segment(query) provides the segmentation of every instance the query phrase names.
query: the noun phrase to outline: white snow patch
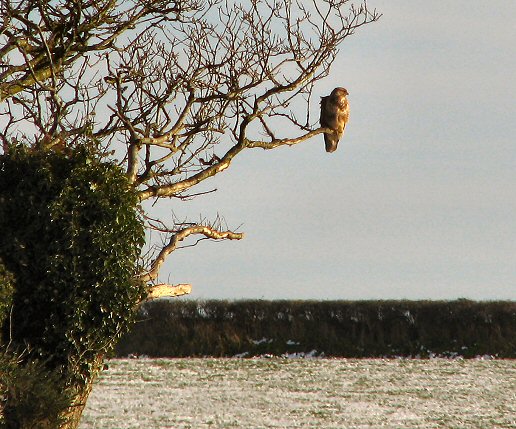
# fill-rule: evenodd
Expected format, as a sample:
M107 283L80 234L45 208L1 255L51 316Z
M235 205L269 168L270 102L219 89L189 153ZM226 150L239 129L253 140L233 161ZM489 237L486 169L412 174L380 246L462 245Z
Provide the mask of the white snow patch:
M251 340L251 341L253 344L258 345L266 343L268 344L273 342L273 340L272 339L268 339L264 337L262 339L256 340Z

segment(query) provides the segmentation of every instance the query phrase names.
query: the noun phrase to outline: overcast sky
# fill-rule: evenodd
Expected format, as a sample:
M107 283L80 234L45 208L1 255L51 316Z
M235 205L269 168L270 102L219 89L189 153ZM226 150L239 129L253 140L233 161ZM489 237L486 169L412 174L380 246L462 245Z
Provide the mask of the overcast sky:
M239 227L246 235L244 240L232 242L201 242L198 246L173 253L161 273L161 281L193 284L192 298L331 299L516 299L516 24L516 4L515 0L433 2L408 0L370 1L383 15L380 21L360 29L354 36L346 39L330 76L317 85L314 99L327 94L337 85L348 88L351 113L347 131L336 153L326 154L321 136L294 147L271 151L251 150L235 159L233 166L210 183L219 191L174 208L177 215L198 212L210 219L221 213L231 228Z

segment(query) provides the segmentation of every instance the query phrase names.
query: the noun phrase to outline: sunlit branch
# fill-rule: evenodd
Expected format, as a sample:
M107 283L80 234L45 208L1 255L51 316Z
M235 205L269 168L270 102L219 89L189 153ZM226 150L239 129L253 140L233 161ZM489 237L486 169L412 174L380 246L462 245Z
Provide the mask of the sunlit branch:
M224 239L235 240L239 240L243 238L243 233L237 233L230 231L220 231L207 225L197 225L188 227L174 233L166 245L161 250L156 258L152 263L149 271L141 276L141 280L148 282L154 280L158 276L160 268L167 258L178 246L181 241L192 235L202 235L208 238L218 240Z

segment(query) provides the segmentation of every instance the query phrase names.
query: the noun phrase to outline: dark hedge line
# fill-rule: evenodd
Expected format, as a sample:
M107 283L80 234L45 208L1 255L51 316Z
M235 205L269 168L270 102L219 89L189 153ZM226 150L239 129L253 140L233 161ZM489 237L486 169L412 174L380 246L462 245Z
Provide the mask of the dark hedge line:
M516 358L516 301L476 302L467 300L447 301L241 301L218 301L164 300L148 303L142 307L139 321L128 335L123 337L116 350L117 356L146 355L153 357L233 356L240 354L251 356L266 354L278 355L315 350L327 356L341 357L428 356L432 355L474 357L480 355L492 355L505 358Z

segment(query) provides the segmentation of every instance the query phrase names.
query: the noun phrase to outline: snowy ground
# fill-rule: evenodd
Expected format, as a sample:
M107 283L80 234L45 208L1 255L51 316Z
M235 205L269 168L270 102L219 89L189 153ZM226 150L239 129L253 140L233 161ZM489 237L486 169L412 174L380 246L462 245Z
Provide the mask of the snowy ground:
M323 428L327 429L378 428L406 429L516 428L516 360L378 360L276 359L170 359L112 360L95 387L84 413L81 429L170 428L178 429L227 428L259 429L264 428Z

